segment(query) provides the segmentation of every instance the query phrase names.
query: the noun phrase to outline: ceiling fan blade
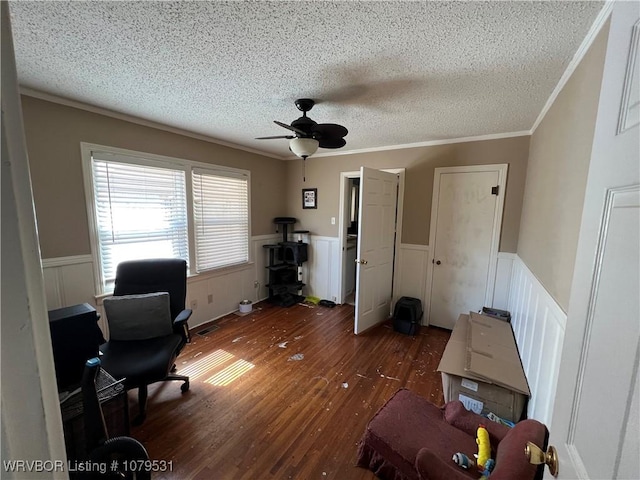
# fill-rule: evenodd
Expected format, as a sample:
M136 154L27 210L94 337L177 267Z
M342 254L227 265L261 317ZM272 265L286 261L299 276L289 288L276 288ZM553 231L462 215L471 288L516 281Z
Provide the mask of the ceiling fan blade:
M340 148L346 145L346 141L342 138L337 138L332 138L319 139L319 147L324 148L331 149L335 149Z
M304 136L308 135L305 132L297 128L284 123L277 121L273 122L282 127L292 131L300 135Z
M292 135L282 135L280 136L274 136L258 137L254 138L257 139L261 139L259 140L266 139L292 139L296 137Z
M342 138L348 134L348 130L344 126L336 124L326 123L321 124L316 124L313 128L314 135L318 134L318 138Z

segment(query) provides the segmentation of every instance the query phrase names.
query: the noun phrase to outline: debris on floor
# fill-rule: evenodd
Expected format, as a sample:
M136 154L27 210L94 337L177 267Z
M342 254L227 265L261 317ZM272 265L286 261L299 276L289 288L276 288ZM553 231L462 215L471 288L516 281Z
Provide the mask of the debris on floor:
M286 342L282 342L278 344L278 347L281 348L288 348L286 347L287 343L289 343L288 341L284 341Z
M304 354L300 353L298 353L294 355L290 357L289 357L288 361L299 361L303 359L304 359Z
M400 379L399 378L387 376L381 373L379 368L376 370L380 377L392 380L400 381Z

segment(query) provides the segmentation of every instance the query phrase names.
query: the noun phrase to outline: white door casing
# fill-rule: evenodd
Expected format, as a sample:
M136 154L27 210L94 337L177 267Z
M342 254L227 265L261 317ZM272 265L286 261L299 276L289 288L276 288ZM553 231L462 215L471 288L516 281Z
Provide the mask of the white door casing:
M640 286L640 139L637 94L629 95L629 91L637 80L640 6L637 2L614 2L605 63L574 271L553 418L550 428L550 443L558 449L560 479L608 479L637 478L640 470L639 372L640 354L640 306L637 299Z
M431 259L427 274L427 314L428 324L452 329L459 314L492 305L497 258L501 226L507 168L507 164L460 167L435 168L430 235Z
M398 198L398 175L361 166L360 203L357 269L356 278L356 300L354 333L359 334L387 319L390 313L393 287L393 269L396 238L396 214Z

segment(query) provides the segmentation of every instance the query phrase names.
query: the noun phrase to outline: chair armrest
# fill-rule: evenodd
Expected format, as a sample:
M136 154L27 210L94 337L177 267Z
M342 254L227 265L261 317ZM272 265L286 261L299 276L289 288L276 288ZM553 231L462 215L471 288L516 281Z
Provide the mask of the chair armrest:
M418 451L415 462L415 467L420 479L437 480L469 480L469 477L465 470L455 464L451 458L442 458L434 453L433 451L427 448L423 448Z
M192 314L192 310L190 309L186 309L181 311L175 319L173 323L174 326L182 326L182 324L187 322Z
M448 403L444 407L444 416L446 421L451 425L471 436L475 438L477 434L477 429L480 424L484 425L489 434L491 445L495 452L498 445L510 430L510 428L466 409L460 401L456 400Z
M491 476L491 480L508 480L516 478L520 480L533 480L536 478L542 478L544 470L544 464L538 465L531 465L524 453L526 442L530 441L544 449L546 446L548 438L548 431L545 425L533 419L528 419L520 422L513 427L503 439L500 443L497 454L495 458L496 464Z
M192 314L192 309L184 309L178 314L173 323L173 327L175 332L181 333L184 339L188 343L190 343L191 339L190 333L188 327L187 322Z

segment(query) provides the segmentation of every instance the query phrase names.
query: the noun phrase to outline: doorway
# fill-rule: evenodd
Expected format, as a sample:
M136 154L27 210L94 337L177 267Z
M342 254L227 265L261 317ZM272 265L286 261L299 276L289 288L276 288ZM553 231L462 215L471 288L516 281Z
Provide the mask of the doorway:
M476 311L482 307L492 305L496 268L506 184L507 164L436 168L434 175L433 198L429 241L432 261L427 268L427 300L426 317L429 325L452 329L460 313Z
M358 231L359 206L360 196L359 190L360 182L360 176L353 178L348 178L347 190L345 193L345 201L347 202L345 215L346 240L346 247L344 259L342 266L342 274L343 282L342 287L343 291L344 303L355 305L356 267Z

